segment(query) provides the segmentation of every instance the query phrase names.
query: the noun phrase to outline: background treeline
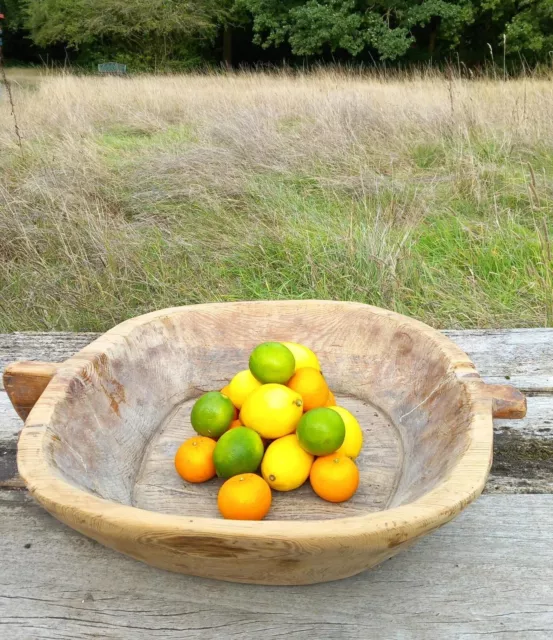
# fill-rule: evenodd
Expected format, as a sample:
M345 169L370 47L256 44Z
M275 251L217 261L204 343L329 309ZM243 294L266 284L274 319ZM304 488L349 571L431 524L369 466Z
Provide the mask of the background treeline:
M471 67L482 66L494 61L512 66L550 64L553 53L553 0L188 0L2 0L0 12L5 14L4 55L11 62L25 63L74 64L89 67L106 60L128 63L132 70L181 70L222 63L237 65L323 62L404 64L453 60Z

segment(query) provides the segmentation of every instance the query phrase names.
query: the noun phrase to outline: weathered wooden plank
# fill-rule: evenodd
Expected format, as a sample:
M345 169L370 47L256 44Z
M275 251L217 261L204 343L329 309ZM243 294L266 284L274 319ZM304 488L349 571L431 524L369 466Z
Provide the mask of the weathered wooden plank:
M545 441L553 437L553 400L546 390L552 386L553 374L553 329L519 329L515 330L450 331L445 332L467 351L487 381L497 383L505 381L530 391L533 396L528 399L528 413L525 419L512 421L495 420L495 460L487 490L503 492L553 492L549 452ZM62 361L95 338L98 334L50 333L18 333L14 334L0 334L0 366L19 359L39 359L49 361ZM16 438L21 425L4 392L0 390L0 486L20 486L21 482L16 474L15 465ZM531 440L526 443L521 443L521 438Z
M553 372L551 365L553 358L553 329L537 329L477 330L451 331L443 332L467 352L487 382L501 384L507 381L520 389L536 391L545 390L553 391ZM55 333L26 333L0 334L0 367L2 371L10 361L31 359L57 362L64 360L94 339L100 334L93 333L79 333L57 332Z
M444 332L466 352L475 364L482 376L490 383L505 384L506 382L524 391L540 392L553 390L553 369L550 364L553 360L553 329L535 329L483 330L448 331Z
M24 423L13 408L6 392L0 389L0 446L15 443L19 432Z
M1 373L10 362L21 360L42 360L48 362L62 362L95 339L99 334L91 333L51 332L43 333L33 332L23 333L0 334L0 371ZM1 378L0 380L0 388L3 388Z
M3 560L0 587L0 636L16 640L97 637L108 639L134 639L274 638L289 635L302 640L339 638L349 640L372 638L423 640L446 639L467 640L484 635L507 640L545 640L553 635L553 548L550 543L553 524L553 496L488 496L480 499L453 522L394 559L367 573L342 581L305 587L266 587L223 583L159 571L113 552L59 524L21 492L0 492L0 553Z
M486 488L487 492L514 493L553 493L553 396L542 395L529 397L527 416L521 420L494 420L494 461L491 475ZM23 487L22 481L17 474L16 461L17 436L22 426L22 422L13 409L5 392L0 391L0 487Z

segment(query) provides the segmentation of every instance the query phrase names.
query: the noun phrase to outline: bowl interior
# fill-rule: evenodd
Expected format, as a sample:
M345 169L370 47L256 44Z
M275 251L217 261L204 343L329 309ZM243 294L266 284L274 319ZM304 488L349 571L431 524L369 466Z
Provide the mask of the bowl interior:
M281 302L277 303L245 303L185 307L138 318L116 327L66 363L60 375L67 377L66 392L54 408L44 444L52 467L74 486L109 500L163 513L215 517L218 479L199 486L181 482L172 465L178 444L193 434L188 417L195 398L205 391L222 388L237 371L246 368L250 350L264 340L286 340L305 343L318 354L326 378L338 401L357 417L363 429L365 441L358 463L361 474L361 486L352 500L335 506L316 498L308 484L296 491L274 496L271 519L318 519L360 515L413 501L442 482L468 445L470 407L465 388L455 374L451 351L445 350L442 336L422 325L397 315L363 305L343 303Z

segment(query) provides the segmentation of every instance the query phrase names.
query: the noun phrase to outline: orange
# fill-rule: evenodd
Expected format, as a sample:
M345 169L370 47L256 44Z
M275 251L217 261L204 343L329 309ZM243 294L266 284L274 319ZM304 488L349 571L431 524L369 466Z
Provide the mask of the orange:
M327 401L325 405L326 407L330 407L337 406L336 403L336 399L332 391L330 389L329 391Z
M234 476L226 481L221 487L218 494L218 509L225 519L246 520L261 520L266 516L270 509L272 498L271 489L264 479L254 473L247 473Z
M307 368L298 369L287 384L289 388L299 393L303 401L303 410L306 412L312 409L322 407L326 405L329 394L329 388L321 372L314 368L306 367Z
M225 396L230 398L229 391L229 385L224 386L220 391ZM234 419L235 421L238 417L239 412L237 408L233 404L234 408Z
M333 454L317 458L312 466L310 474L310 481L313 489L318 496L327 501L336 503L345 501L351 498L357 490L359 483L359 472L357 467L353 461L348 457L340 455Z
M209 480L215 476L216 472L213 460L213 454L216 444L215 440L202 436L195 436L185 441L179 448L175 456L175 467L179 475L185 480L192 483L200 483Z

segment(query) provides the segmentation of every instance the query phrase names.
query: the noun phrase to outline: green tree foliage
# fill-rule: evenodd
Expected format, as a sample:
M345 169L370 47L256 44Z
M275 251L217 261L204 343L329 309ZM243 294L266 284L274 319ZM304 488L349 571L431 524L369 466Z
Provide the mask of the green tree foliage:
M213 0L115 0L26 0L26 25L36 45L45 46L56 43L63 43L74 48L83 48L100 56L104 51L117 58L118 51L124 59L125 54L141 55L147 60L154 57L160 62L172 59L190 51L191 45L200 41L210 41L216 33L218 24L228 10L228 4Z
M3 56L8 59L13 55L24 58L26 52L29 48L29 41L25 39L25 34L23 30L24 24L24 8L23 4L24 0L0 0L0 13L4 14L5 19L1 21L3 30Z
M530 62L547 61L553 48L553 0L211 0L0 0L12 41L17 38L21 49L26 38L37 47L50 47L50 52L78 51L78 62L93 63L107 58L132 63L133 69L184 63L193 59L218 61L224 55L230 59L232 42L240 53L234 61L240 64L243 54L250 63L261 55L257 44L266 49L270 60L277 61L288 55L313 58L338 53L341 60L416 60L447 57L456 52L470 64L489 60L489 46L502 51L505 43L507 55L518 61L523 56Z
M413 30L417 26L424 27L432 23L439 25L442 37L448 39L451 48L458 44L463 28L474 20L474 6L471 0L397 0L393 2L386 0L371 1L355 0L238 0L251 12L256 41L266 47L288 42L295 55L314 55L322 53L326 46L332 51L343 49L355 56L368 47L376 51L382 59L395 59L405 55L416 42Z
M27 0L28 27L36 44L50 44L57 41L64 41L72 45L90 42L99 37L108 37L131 41L136 40L142 41L149 37L164 39L188 37L200 34L204 37L209 37L213 31L213 17L219 13L218 7L219 3L215 0L150 0L146 3L142 0L96 0L92 3L88 0Z
M481 7L483 11L490 13L493 21L503 25L503 31L506 37L506 45L509 51L522 53L533 58L545 58L553 49L553 0L483 0Z
M6 30L13 32L19 30L23 25L24 13L22 4L23 4L21 0L3 0L0 4L0 13L5 14L5 24Z

